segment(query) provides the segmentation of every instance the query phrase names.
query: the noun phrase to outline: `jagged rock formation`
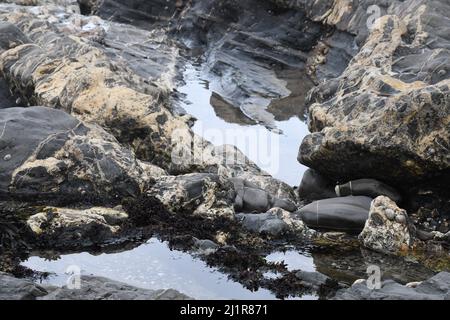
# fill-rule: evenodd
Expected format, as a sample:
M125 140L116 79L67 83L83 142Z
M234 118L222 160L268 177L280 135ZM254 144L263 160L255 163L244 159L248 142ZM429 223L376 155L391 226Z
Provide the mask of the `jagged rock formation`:
M129 197L138 198L142 195L154 197L164 209L173 213L194 214L209 218L222 216L233 219L236 193L230 179L237 178L250 183L270 200L262 212L276 206L283 206L295 212L297 198L292 188L263 172L237 149L229 146L216 147L190 131L191 121L189 116L179 116L171 111L169 95L174 86L177 69L178 47L165 35L165 31L147 31L114 22L107 22L95 16L82 16L69 7L38 2L38 6L19 6L15 4L1 4L0 9L1 24L0 71L15 99L27 108L9 108L2 111L3 145L0 149L4 158L3 183L0 190L2 197L8 200L14 198L58 207L34 215L28 222L37 235L48 242L86 246L90 243L103 242L119 233L120 228L89 210L61 209L61 205L81 206L88 205L114 205ZM19 130L25 134L21 141L12 138ZM104 230L92 238L90 229ZM70 232L83 236L70 237ZM52 108L32 107L42 105Z
M306 237L311 237L315 232L307 228L298 214L289 212L280 208L273 208L264 214L240 214L236 215L238 221L242 224L244 228L255 233L268 235L276 237L280 237L286 234L297 235L302 235Z
M109 17L148 28L163 25L169 28L172 35L181 40L193 56L204 53L205 61L203 74L207 75L210 87L230 107L234 107L239 115L239 119L261 123L272 129L276 129L275 120L288 119L295 115L303 115L303 106L306 93L314 84L307 76L304 71L308 62L308 53L324 32L321 24L309 21L301 10L284 10L269 1L225 1L221 0L207 1L179 1L179 8L173 2L169 5L164 1L148 4L133 0L131 5L134 9L124 8L125 0L105 0L98 8L97 13L105 19ZM165 23L166 18L171 21Z
M348 180L362 178L378 178L395 186L407 194L415 194L420 188L445 193L444 186L449 177L450 154L449 150L450 130L449 76L449 42L447 28L449 5L446 1L391 1L383 13L389 14L376 20L366 41L361 41L362 47L341 76L324 82L311 91L309 101L310 129L313 133L304 140L299 153L299 161L336 180ZM347 1L329 1L338 15L329 15L323 22L330 23L350 32L354 32L354 27L362 24L357 13L364 9L364 5L346 8L342 5ZM382 1L365 1L382 7ZM416 186L411 188L411 182Z
M276 132L276 121L304 115L304 105L308 105L310 135L303 141L298 160L314 169L307 177L319 187L307 196L312 200L334 196L331 185L364 178L377 179L396 187L406 198L405 206L415 208L424 204L423 197L439 201L439 212L445 213L450 197L446 183L450 177L449 64L448 5L446 1L321 0L307 1L270 0L156 1L94 0L7 0L0 3L0 97L6 97L0 104L0 196L6 203L13 200L27 201L32 210L22 217L37 239L51 247L57 242L63 247L85 247L106 242L120 234L124 225L142 217L129 216L116 204L142 201L153 205L137 215L158 211L210 219L218 218L237 219L246 230L276 237L295 232L300 237L311 237L314 233L305 226L298 215L299 200L293 189L262 171L238 150L229 146L216 147L192 132L193 119L175 108L176 88L186 61L192 57L201 61L214 94L211 101L216 112L231 113L229 120L250 125L260 123ZM386 198L373 202L372 211L361 239L368 248L395 254L410 244L405 214ZM369 198L351 219L333 212L337 199L326 203L331 214L332 229L359 231L367 218ZM448 228L440 234L431 234L432 240L448 241ZM318 221L318 207L311 206L311 226ZM55 298L73 297L64 290L54 294ZM91 299L102 297L103 292L95 292ZM437 208L436 202L427 201L431 209ZM9 205L2 203L0 214ZM139 297L132 293L125 293L127 297ZM430 235L418 232L424 239Z

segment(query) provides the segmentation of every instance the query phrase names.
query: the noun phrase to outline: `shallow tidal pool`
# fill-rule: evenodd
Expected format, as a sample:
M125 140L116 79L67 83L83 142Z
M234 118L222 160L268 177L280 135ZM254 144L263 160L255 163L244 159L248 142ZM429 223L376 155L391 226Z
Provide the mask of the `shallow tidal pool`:
M229 279L227 275L214 268L208 266L200 258L184 252L170 249L166 242L162 242L156 238L153 238L146 243L132 250L116 253L95 255L88 253L82 253L63 255L54 260L50 260L42 257L34 256L23 262L22 265L38 272L46 272L50 275L40 280L41 284L60 286L65 285L71 274L67 271L78 267L82 275L100 276L141 288L152 289L175 289L195 299L237 299L244 300L249 299L256 300L275 299L275 295L266 289L260 289L255 292L251 292L240 284ZM306 268L312 271L315 269L311 258L293 252L291 253L274 253L267 257L267 261L280 262L285 260L290 269L302 269ZM302 299L317 299L313 296L303 296Z

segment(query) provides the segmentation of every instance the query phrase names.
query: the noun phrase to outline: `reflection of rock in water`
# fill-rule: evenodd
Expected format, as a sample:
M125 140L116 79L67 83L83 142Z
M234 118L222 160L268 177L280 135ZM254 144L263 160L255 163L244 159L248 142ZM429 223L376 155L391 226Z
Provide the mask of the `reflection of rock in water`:
M218 117L229 123L233 123L241 125L253 125L257 123L248 117L238 108L230 104L226 101L218 94L214 92L211 97L210 102L211 106L213 107L215 112Z
M287 88L291 91L290 95L284 98L273 100L268 107L267 110L274 115L276 121L286 121L295 116L299 117L301 120L305 120L305 102L307 94L314 84L304 71L299 69L288 69L277 72L278 77L279 77L287 82Z
M383 279L391 279L404 284L411 282L424 280L429 278L435 274L434 272L420 264L397 257L392 256L388 256L363 249L359 250L336 250L330 251L324 251L311 253L318 271L332 278L345 283L350 284L359 279L368 279L367 268L370 266L380 266Z

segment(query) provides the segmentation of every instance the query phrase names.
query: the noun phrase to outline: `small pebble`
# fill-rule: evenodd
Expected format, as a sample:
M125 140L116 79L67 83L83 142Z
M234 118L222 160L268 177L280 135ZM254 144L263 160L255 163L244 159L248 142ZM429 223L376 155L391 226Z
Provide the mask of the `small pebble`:
M11 154L6 154L8 155L5 155L3 159L5 160L3 161L7 161L11 160L12 157Z
M406 283L406 287L411 288L415 288L421 284L421 282L412 282L407 284Z
M390 209L387 209L385 212L387 218L391 221L393 221L394 220L396 216L394 210Z
M403 215L397 215L395 218L396 222L397 222L401 224L406 224L406 217Z

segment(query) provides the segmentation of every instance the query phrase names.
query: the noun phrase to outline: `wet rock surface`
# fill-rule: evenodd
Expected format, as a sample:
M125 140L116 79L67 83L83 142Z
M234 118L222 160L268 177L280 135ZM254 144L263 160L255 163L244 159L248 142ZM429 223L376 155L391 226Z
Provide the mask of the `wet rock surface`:
M277 237L283 236L285 234L289 233L298 236L302 234L306 237L311 235L315 232L308 229L298 214L289 212L280 208L273 208L266 213L260 214L237 214L236 218L243 226L247 230L261 234L265 234Z
M104 278L88 276L82 276L80 280L80 285L81 289L70 289L66 286L61 288L40 286L29 280L19 279L4 273L0 273L0 300L188 300L188 297L174 290L147 290L134 287Z
M350 196L316 201L306 206L299 210L299 213L303 220L309 227L317 229L328 230L347 231L351 233L359 233L364 226L369 216L369 210L372 200L373 199L365 196Z
M448 179L449 165L448 151L449 131L448 115L449 111L448 92L448 38L442 34L443 27L436 26L437 21L448 21L446 14L449 5L444 1L414 1L394 2L386 6L375 1L387 14L376 21L358 53L339 77L326 81L311 91L309 102L310 128L312 134L303 141L298 160L333 179L346 180L370 177L389 183L408 194L414 193L415 188L408 190L410 183L424 184L442 191L442 182ZM363 10L363 5L340 12L330 22L351 32L359 10ZM340 1L330 1L339 6Z
M339 300L447 300L450 298L449 294L450 286L450 274L446 272L443 272L427 280L420 283L412 283L409 285L402 285L392 281L387 281L383 283L381 289L372 290L367 287L366 283L362 282L355 284L349 289L343 289L337 293L334 299Z
M28 280L21 280L13 277L5 273L0 273L0 284L1 282L0 300L34 300L39 297L45 296L48 293L46 289L36 284L32 281Z

